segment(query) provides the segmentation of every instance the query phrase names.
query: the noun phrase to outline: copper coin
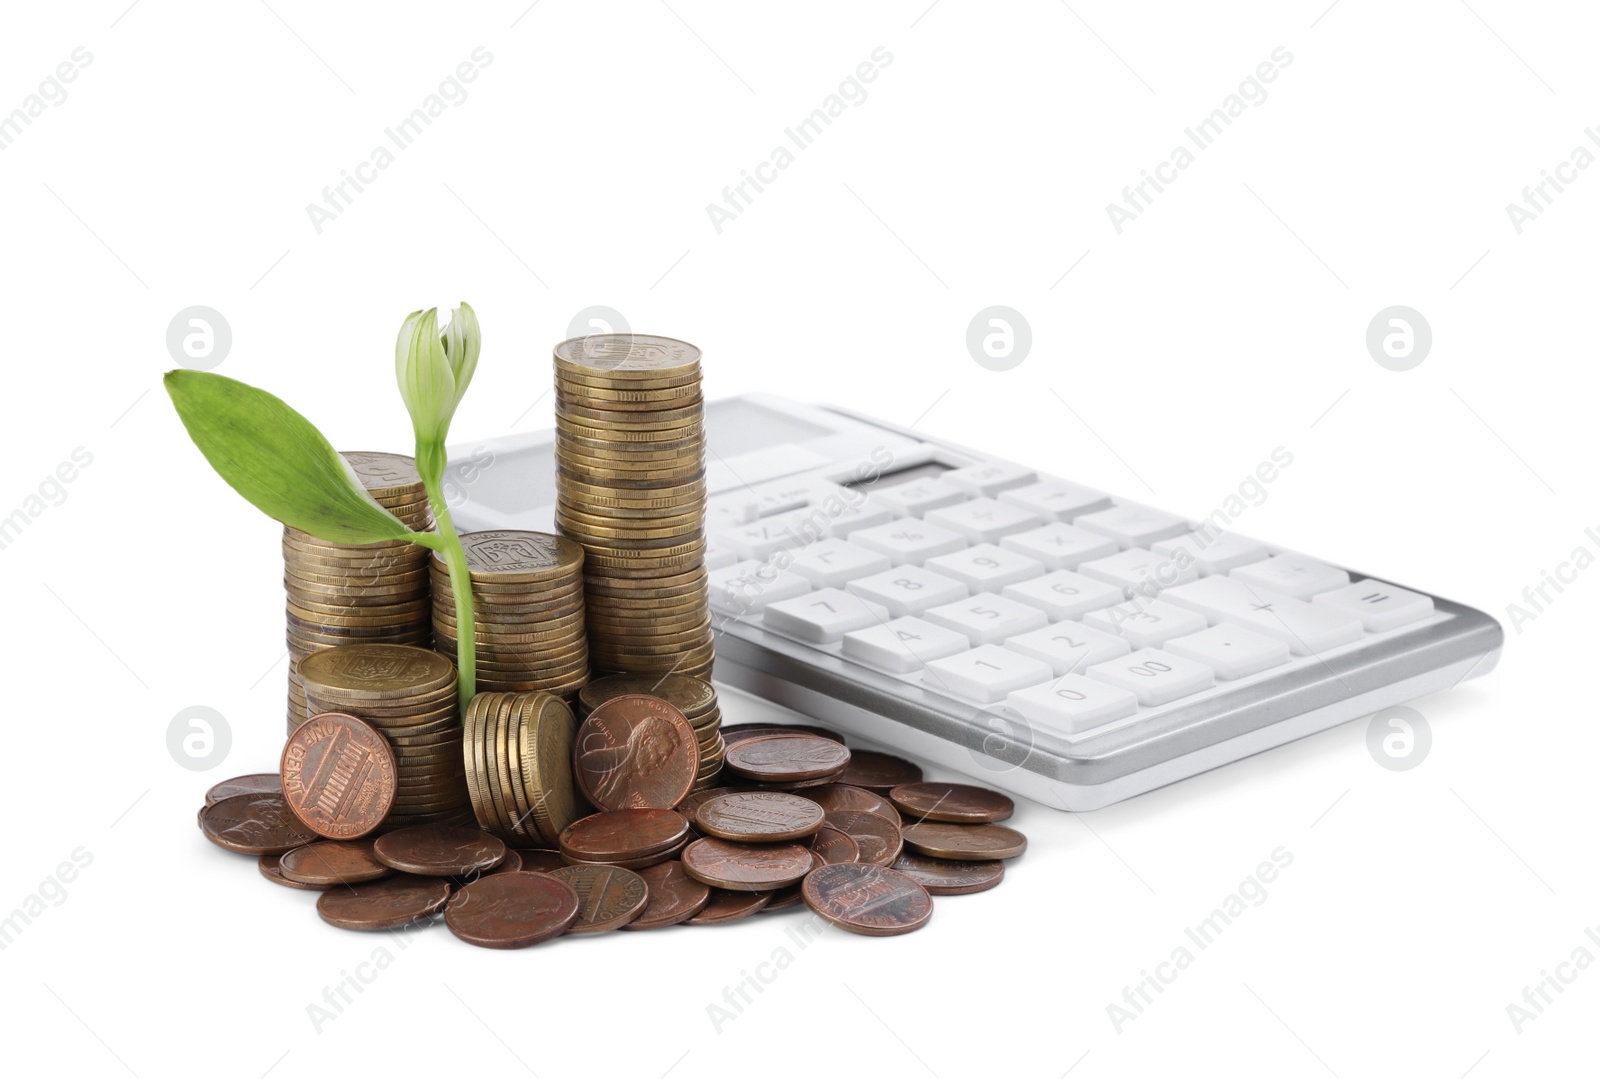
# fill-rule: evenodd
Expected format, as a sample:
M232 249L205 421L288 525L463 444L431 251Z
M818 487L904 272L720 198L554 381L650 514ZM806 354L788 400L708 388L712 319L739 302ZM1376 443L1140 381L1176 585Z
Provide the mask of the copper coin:
M340 928L359 930L378 930L398 928L436 913L450 899L451 889L448 881L405 874L400 874L380 880L326 891L318 898L317 909L323 920Z
M776 733L754 736L729 744L726 749L725 766L730 772L751 779L779 783L800 782L833 774L846 767L851 759L851 752L839 742L804 733Z
M323 891L327 889L329 885L320 885L308 884L292 880L284 876L281 870L280 863L281 855L262 855L258 861L258 869L264 878L278 885L298 890Z
M815 834L823 825L823 809L814 802L796 795L778 792L754 791L726 794L702 803L696 811L695 824L704 833L724 839L746 842L775 842L800 838Z
M988 823L1008 819L1015 812L1012 799L996 791L964 784L937 782L919 782L897 786L890 791L889 798L907 817L922 821L969 823Z
M574 751L574 768L580 787L591 802L601 809L646 808L673 808L688 794L697 776L698 750L693 728L679 710L661 699L632 693L605 702L593 710L578 729Z
M898 827L901 823L901 816L898 810L883 796L863 788L838 783L803 789L803 796L817 802L826 811L855 811L871 813L882 817Z
M1026 847L1026 837L1014 829L996 824L971 825L930 821L906 825L903 831L906 846L915 852L930 857L969 862L1011 858L1021 855Z
M834 826L825 824L811 839L810 846L812 852L826 864L841 864L860 860L861 848L853 836Z
M890 936L911 932L924 926L932 915L933 904L929 893L913 879L892 869L866 863L850 863L822 867L807 876L802 889L804 901L816 913L830 923L849 932L872 936Z
M713 888L708 904L686 923L693 926L724 925L742 920L762 910L771 901L773 892L734 892Z
M573 888L550 875L534 872L517 872L486 876L460 889L445 914L445 924L458 938L477 946L501 949L528 947L561 935L573 927L580 914L580 900Z
M508 873L521 872L527 869L519 851L508 849L500 862L490 869L449 878L458 896L461 889L486 876ZM558 857L557 865L561 864Z
M421 825L401 829L382 836L375 842L374 851L379 861L403 872L442 877L471 875L492 868L502 860L507 849L500 839L474 828L434 825Z
M712 799L725 794L738 793L753 789L748 787L736 787L728 786L710 788L698 791L693 791L676 807L676 811L693 823L699 806Z
M1000 861L953 861L905 852L893 863L892 868L907 875L920 884L932 895L958 895L985 891L998 885L1004 874L1004 863Z
M277 855L314 841L320 837L303 825L290 810L282 795L270 793L231 795L202 810L201 825L206 838L225 849L254 856Z
M352 884L379 879L392 875L394 870L380 862L373 856L373 841L327 841L312 843L287 852L280 859L280 871L285 878L299 883L327 887L342 884Z
M689 821L678 813L667 809L627 809L594 814L575 822L562 831L559 842L562 852L589 861L644 857L684 841L689 831Z
M704 838L687 845L682 856L684 868L694 878L710 885L732 891L766 891L783 887L802 879L812 866L812 855L807 847L798 843L781 843L756 845L739 843L713 838Z
M237 794L252 793L282 793L282 782L278 773L270 774L254 774L236 777L219 782L209 789L205 797L205 805L210 806L223 799Z
M538 849L519 849L515 852L520 857L523 871L547 872L564 867L566 863L558 851Z
M394 803L397 789L395 757L384 737L363 721L345 713L322 713L310 718L290 735L282 753L281 770L285 800L296 816L313 831L331 839L352 839L372 832L380 825Z
M759 735L779 733L806 733L843 743L843 736L831 730L821 727L802 725L768 724L751 723L722 726L721 731L725 739L730 743Z
M647 930L679 924L688 920L700 912L710 900L711 890L709 886L688 876L685 872L680 861L672 860L641 870L638 875L645 880L648 891L647 905L639 917L622 927L631 930Z
M862 788L885 795L896 786L921 781L923 774L919 766L902 758L887 754L868 750L855 750L840 782L844 784Z
M549 876L570 886L578 896L580 905L579 916L570 931L574 933L602 932L619 928L640 916L648 903L649 891L644 878L631 870L609 865L570 865L551 872Z
M901 827L878 815L859 811L844 810L830 812L825 815L827 824L846 832L859 846L858 861L884 866L890 865L901 853L903 841Z

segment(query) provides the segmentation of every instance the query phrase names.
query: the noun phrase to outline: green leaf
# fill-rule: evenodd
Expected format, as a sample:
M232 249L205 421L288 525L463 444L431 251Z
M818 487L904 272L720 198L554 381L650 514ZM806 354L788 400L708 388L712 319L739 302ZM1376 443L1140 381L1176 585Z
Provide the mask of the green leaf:
M214 373L178 369L164 375L164 385L193 441L222 478L249 502L274 519L328 542L357 544L408 538L414 533L368 495L358 478L315 426L280 399L260 389Z

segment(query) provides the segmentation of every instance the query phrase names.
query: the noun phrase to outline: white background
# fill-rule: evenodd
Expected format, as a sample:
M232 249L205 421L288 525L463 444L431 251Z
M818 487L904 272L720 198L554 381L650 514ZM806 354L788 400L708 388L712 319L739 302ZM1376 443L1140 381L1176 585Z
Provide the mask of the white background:
M1120 5L1099 0L777 5L678 1L419 4L110 2L9 6L0 46L0 112L18 106L79 45L94 59L0 155L8 325L0 516L20 507L78 446L94 458L0 555L11 630L0 913L22 905L77 847L93 860L0 955L8 1056L87 1075L349 1074L374 1067L541 1076L855 1073L1030 1076L1144 1074L1492 1076L1589 1072L1600 971L1587 969L1519 1034L1506 1008L1582 945L1599 958L1600 880L1594 860L1593 620L1600 611L1600 573L1584 574L1517 631L1492 675L1416 703L1434 733L1428 758L1404 773L1374 763L1359 722L1089 816L1020 806L1031 848L994 893L944 900L926 931L890 941L829 934L803 951L786 935L798 913L720 929L574 939L516 954L473 950L438 928L400 945L322 926L308 894L275 888L194 831L194 811L215 779L273 767L281 744L284 694L277 528L225 489L187 441L159 385L172 315L200 303L227 317L234 344L218 371L279 392L346 448L409 450L409 428L392 381L392 338L406 311L469 299L485 327L483 363L454 427L454 442L550 425L549 350L581 308L605 303L642 329L699 343L713 395L762 390L846 405L1190 515L1209 513L1277 445L1296 458L1240 530L1483 608L1500 617L1600 525L1591 477L1594 262L1600 170L1588 169L1518 234L1505 211L1598 124L1591 10L1502 0ZM1253 105L1119 236L1105 210L1280 45L1294 58ZM1294 864L1136 1020L1115 1029L1108 1007L1280 845ZM480 45L493 56L469 91L319 234L305 211ZM719 235L705 212L880 45L893 57L867 92ZM1012 372L983 370L965 349L967 321L993 303L1024 313L1034 348ZM1364 347L1367 322L1395 303L1424 313L1435 344L1414 371L1383 370ZM186 771L167 753L167 723L192 704L225 714L233 749L211 772ZM306 1008L383 945L395 961L319 1033ZM782 947L794 960L720 1030L707 1008ZM729 696L730 721L757 718L759 705Z

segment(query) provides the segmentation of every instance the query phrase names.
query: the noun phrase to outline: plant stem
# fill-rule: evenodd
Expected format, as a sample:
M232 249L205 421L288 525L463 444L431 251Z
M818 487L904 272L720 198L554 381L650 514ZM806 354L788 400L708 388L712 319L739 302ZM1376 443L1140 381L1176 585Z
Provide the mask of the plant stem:
M458 686L459 707L463 716L476 692L476 630L470 571L465 553L442 492L442 483L445 455L443 445L418 443L416 461L424 483L441 543L434 547L442 555L448 570L456 611Z

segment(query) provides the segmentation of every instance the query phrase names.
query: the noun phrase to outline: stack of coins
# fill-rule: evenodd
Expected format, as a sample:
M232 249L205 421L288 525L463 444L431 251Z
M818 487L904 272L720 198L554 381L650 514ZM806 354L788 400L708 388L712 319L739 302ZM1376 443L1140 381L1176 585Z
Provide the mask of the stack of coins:
M480 826L513 846L555 846L562 831L588 809L573 780L572 750L576 721L570 708L561 698L544 692L517 693L489 692L475 695L464 716L463 762L473 811Z
M704 678L710 675L713 653L704 561L706 488L700 354L696 347L670 338L625 334L582 337L562 342L554 350L556 397L556 521L561 531L583 545L590 663L603 673L675 672Z
M589 683L579 694L580 718L585 718L594 708L616 697L635 694L651 695L667 701L680 711L693 727L699 748L699 759L696 779L691 793L714 788L720 780L726 747L720 731L721 714L715 689L709 681L681 674L661 675L613 675Z
M444 657L428 649L405 645L353 644L316 651L301 661L300 672L310 713L340 712L359 718L381 733L390 745L395 759L397 790L384 829L434 823L471 824L473 816L463 762L462 728L457 709L457 677L453 665Z
M287 641L289 656L287 727L291 733L309 717L297 667L300 660L321 649L352 643L429 644L427 549L405 541L347 545L326 542L286 526L282 542L287 600ZM414 531L429 531L433 524L425 489L411 457L379 452L353 452L342 454L371 496Z
M585 630L583 582L583 548L565 537L530 531L498 530L466 533L461 538L471 575L476 639L477 689L481 692L545 691L570 698L589 678L589 653ZM458 630L454 597L444 559L435 553L432 565L434 647L453 659L456 654Z

